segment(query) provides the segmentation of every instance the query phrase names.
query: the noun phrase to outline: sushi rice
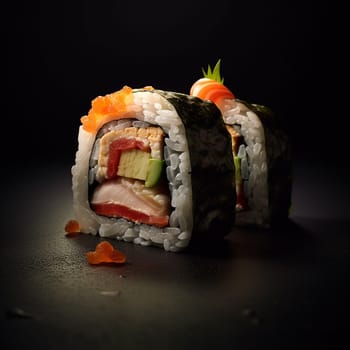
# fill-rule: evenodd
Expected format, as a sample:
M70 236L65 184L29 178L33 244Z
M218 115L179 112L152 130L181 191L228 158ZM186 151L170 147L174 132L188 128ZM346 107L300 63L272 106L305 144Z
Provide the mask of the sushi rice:
M220 107L225 124L232 126L237 132L243 136L244 142L239 146L238 153L241 163L241 177L243 181L244 193L248 203L248 208L244 210L237 210L235 224L241 226L251 225L270 228L276 223L283 223L288 218L291 201L291 150L287 135L275 122L272 111L267 107L255 104L250 104L238 99L226 99Z
M175 98L189 99L191 103L206 103L196 98L176 93L168 93L158 90L133 89L132 94L133 98L128 107L130 118L114 120L101 126L98 133L88 132L80 124L78 136L78 147L75 159L75 163L72 168L73 209L80 226L81 232L135 243L144 246L157 246L173 252L181 251L189 245L194 230L207 230L213 222L222 216L220 198L217 205L210 209L206 209L205 216L201 218L200 225L194 223L194 215L196 210L193 205L192 162L196 158L190 159L189 141L184 124L173 104L168 101ZM129 220L122 217L110 217L98 215L90 208L88 187L95 181L98 168L99 134L103 133L103 129L110 130L116 130L128 127L143 128L151 125L161 127L165 134L164 156L166 175L171 195L171 213L169 217L169 225L165 227L158 227ZM219 159L214 160L222 167L227 167L231 177L234 170L228 156L221 160ZM234 206L231 212L224 215L227 220L227 233L234 220ZM226 140L217 141L219 136L213 133L218 148L229 148L230 144ZM211 166L210 162L212 158L203 156L201 167ZM228 193L229 199L221 198L225 203L234 200L234 187L232 193ZM204 137L208 136L202 129ZM210 142L210 138L204 142Z

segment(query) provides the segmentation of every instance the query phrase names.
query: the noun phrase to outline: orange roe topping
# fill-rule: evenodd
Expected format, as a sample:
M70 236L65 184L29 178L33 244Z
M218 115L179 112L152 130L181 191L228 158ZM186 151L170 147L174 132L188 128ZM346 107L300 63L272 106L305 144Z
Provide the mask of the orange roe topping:
M118 119L129 118L128 111L129 112L128 106L132 101L133 97L132 92L132 87L125 86L120 90L115 92L104 96L99 96L94 99L91 104L91 108L88 114L84 116L80 119L84 129L89 132L96 133L102 125L112 120Z
M66 236L69 237L73 237L79 234L80 232L80 226L78 221L74 220L70 220L66 223L65 228Z
M115 249L112 244L107 241L101 241L96 247L95 251L93 251L86 253L87 261L88 259L89 264L96 265L106 263L123 263L126 261L126 257L122 252Z

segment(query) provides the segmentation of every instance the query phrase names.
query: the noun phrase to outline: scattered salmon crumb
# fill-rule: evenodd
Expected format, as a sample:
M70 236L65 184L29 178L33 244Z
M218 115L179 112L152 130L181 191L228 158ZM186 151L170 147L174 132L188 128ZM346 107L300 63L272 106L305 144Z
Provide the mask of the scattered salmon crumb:
M124 263L126 260L126 256L120 251L115 249L112 244L107 241L102 241L96 246L95 251L87 252L86 255L89 264L96 265L106 263Z
M80 233L80 226L78 221L73 219L67 222L65 226L66 237L74 237Z

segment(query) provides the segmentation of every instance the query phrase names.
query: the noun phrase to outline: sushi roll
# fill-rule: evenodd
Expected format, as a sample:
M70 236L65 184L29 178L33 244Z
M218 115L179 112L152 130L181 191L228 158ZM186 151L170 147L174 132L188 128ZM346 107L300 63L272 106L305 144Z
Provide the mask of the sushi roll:
M233 180L234 176L234 164L231 152L231 139L222 119L219 109L213 104L196 97L177 92L159 90L149 87L134 89L125 85L121 90L93 99L88 115L82 116L78 134L78 146L72 171L73 208L81 232L131 242L145 246L157 246L169 251L181 251L194 242L203 240L220 239L229 233L234 223L236 194Z
M287 133L281 126L276 116L270 108L261 105L250 103L237 98L233 93L223 82L220 72L220 59L212 70L209 65L207 72L202 68L203 77L194 82L190 89L190 95L199 97L204 100L211 101L220 109L224 121L232 139L232 150L235 166L235 177L237 198L236 203L236 215L235 224L245 226L249 225L270 228L287 222L291 205L292 183L292 157L291 146Z

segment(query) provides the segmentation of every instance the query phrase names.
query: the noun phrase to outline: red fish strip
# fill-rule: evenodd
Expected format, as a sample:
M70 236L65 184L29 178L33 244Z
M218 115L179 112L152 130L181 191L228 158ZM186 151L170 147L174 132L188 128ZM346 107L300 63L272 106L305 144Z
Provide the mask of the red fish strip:
M168 225L169 220L169 216L166 215L162 216L151 216L141 212L134 210L122 205L110 203L103 203L99 204L91 204L92 209L97 213L95 214L106 216L123 217L132 221L137 222L143 223L160 227L164 227Z
M112 178L116 177L118 169L121 153L124 150L139 149L148 153L150 150L149 146L147 146L141 141L137 140L133 138L120 138L115 140L110 144L109 149L109 154L107 166L107 177Z

